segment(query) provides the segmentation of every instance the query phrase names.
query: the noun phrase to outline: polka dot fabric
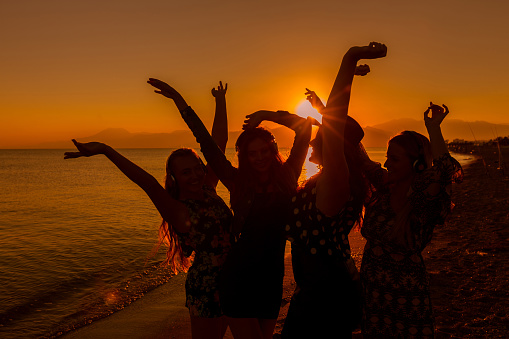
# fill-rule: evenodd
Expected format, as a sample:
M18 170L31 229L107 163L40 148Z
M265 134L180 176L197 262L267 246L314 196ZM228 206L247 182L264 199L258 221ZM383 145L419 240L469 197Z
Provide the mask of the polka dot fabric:
M298 190L296 194L292 198L292 215L289 222L286 226L285 230L288 236L288 240L293 244L294 242L304 247L312 254L331 256L342 255L345 259L350 258L351 251L348 239L348 235L355 223L355 208L351 198L346 204L343 210L333 217L329 217L320 212L316 207L316 181L311 181L305 186Z

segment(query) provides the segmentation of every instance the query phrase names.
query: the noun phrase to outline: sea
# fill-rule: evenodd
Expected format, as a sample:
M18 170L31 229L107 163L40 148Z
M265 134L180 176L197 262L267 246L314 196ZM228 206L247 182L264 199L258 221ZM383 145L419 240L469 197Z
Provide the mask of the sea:
M164 244L158 249L158 230L161 218L149 199L139 187L128 179L104 156L63 160L64 152L73 150L3 150L0 156L0 338L53 338L119 311L151 290L165 283L172 283L173 274L162 263L165 257ZM165 175L165 161L172 149L119 149L118 151L151 174L162 183ZM384 163L386 148L367 148L368 153L373 160ZM316 166L306 161L300 180L302 182L317 171ZM230 199L227 191L220 183L218 193L228 204ZM226 156L236 165L235 149L227 149ZM283 149L281 153L288 155L289 149Z

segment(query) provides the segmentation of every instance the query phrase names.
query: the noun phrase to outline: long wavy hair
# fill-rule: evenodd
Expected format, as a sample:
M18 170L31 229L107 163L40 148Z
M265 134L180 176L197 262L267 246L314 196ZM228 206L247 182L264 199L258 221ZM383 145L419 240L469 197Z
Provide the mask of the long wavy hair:
M163 219L159 229L159 244L164 243L167 247L166 259L164 263L169 266L174 273L183 272L187 272L192 263L193 257L192 251L188 250L184 250L182 245L175 230L167 221ZM179 188L174 176L173 167L176 159L189 156L195 156L201 163L201 160L198 155L193 149L187 148L181 148L172 152L169 156L166 162L166 173L164 183L164 188L173 198L178 200L179 196Z
M284 171L283 166L284 162L283 157L279 151L277 145L274 135L269 131L262 127L258 127L245 130L239 135L235 145L238 159L238 176L235 183L235 190L231 196L231 202L232 208L235 208L237 202L248 193L254 191L255 187L258 183L257 174L249 162L248 155L248 146L254 139L260 139L270 145L270 149L273 159L269 171L271 174L271 184L274 185L276 190L290 194L296 189L296 183L298 178L290 171Z

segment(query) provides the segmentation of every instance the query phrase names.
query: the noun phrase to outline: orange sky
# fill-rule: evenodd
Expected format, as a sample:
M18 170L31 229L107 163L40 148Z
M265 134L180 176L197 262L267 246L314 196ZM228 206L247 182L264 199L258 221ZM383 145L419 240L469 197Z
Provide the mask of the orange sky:
M482 120L498 123L509 123L509 64L508 23L509 3L502 1L348 1L315 1L287 0L253 1L226 0L220 1L104 0L70 1L1 1L0 6L0 68L0 148L15 148L37 143L89 136L109 127L125 128L131 132L165 132L186 128L172 102L155 94L146 82L147 77L156 77L166 81L178 89L209 127L212 121L214 102L209 90L221 80L230 84L227 97L230 130L239 130L245 115L260 109L284 109L293 111L302 99L305 87L314 89L323 99L327 97L343 54L350 46L379 41L388 45L388 58L369 62L372 74L355 80L350 113L364 126L404 117L420 118L429 101L448 104L454 117L469 121Z

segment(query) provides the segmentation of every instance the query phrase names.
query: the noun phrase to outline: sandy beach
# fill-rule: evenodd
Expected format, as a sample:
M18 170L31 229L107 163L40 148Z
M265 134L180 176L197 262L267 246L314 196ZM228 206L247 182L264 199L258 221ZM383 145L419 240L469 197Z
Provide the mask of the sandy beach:
M508 311L509 307L509 274L507 270L509 262L509 170L504 172L498 162L499 157L496 149L492 148L483 152L483 156L464 167L465 179L462 184L454 185L453 199L455 207L446 224L436 229L433 240L424 253L431 281L432 299L436 320L436 338L506 338L509 331ZM188 312L184 305L184 274L173 279L181 279L179 284L166 284L148 293L142 298L119 312L63 336L68 339L109 338L191 338ZM286 261L286 272L282 305L275 333L275 339L280 333L295 285L293 279L290 256L287 250ZM360 265L364 241L358 232L352 232L350 237L354 259ZM505 159L509 159L509 149L504 149ZM358 330L353 338L363 338ZM226 338L233 338L228 330Z
M497 147L485 147L474 152L481 157L466 167L464 182L458 185L454 185L453 200L455 207L446 224L442 227L435 229L434 237L425 254L426 264L430 274L432 299L436 320L437 338L506 338L509 331L509 319L507 313L509 309L509 274L507 270L509 266L509 173L506 163L509 158L509 148L502 148L502 159L506 159L504 170L499 163L499 155Z

